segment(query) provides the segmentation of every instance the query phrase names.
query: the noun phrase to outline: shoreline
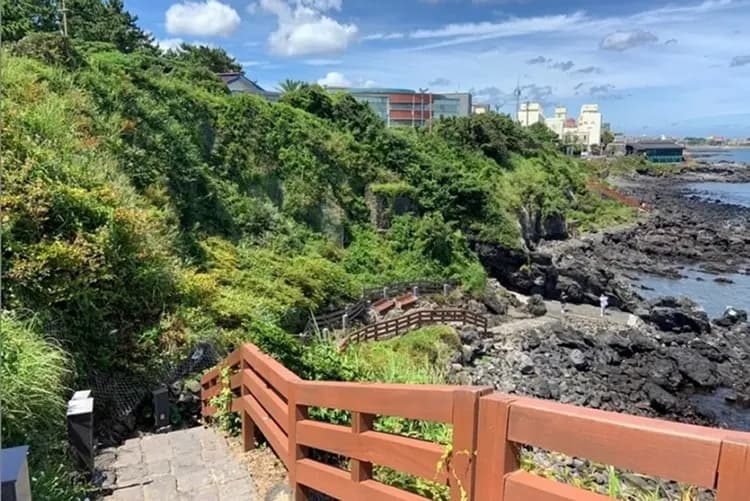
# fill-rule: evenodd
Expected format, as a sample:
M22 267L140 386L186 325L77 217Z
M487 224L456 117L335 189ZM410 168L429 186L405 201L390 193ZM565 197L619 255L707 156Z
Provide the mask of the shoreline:
M641 273L679 279L684 269L696 268L718 276L739 271L750 274L750 208L705 200L696 195L684 195L685 184L697 182L750 182L750 166L728 173L723 166L708 166L697 172L660 177L634 174L615 180L620 190L654 207L653 213L633 224L575 238L543 243L526 254L480 245L478 253L490 276L512 291L528 295L538 294L554 302L564 291L569 304L598 305L599 294L606 293L611 307L632 314L634 323L606 322L569 318L554 325L552 332L529 325L487 348L489 364L470 370L474 384L492 384L507 391L641 415L653 415L674 420L726 427L738 426L750 429L750 324L741 318L710 318L694 301L668 297L648 300L639 293L637 278ZM552 360L563 369L547 367ZM582 354L587 364L579 363ZM556 388L550 393L552 381Z

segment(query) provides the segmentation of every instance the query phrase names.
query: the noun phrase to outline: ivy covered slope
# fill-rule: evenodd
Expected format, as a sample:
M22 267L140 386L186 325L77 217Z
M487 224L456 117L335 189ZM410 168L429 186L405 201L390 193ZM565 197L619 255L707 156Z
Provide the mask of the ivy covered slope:
M288 91L277 104L249 95L230 95L214 72L237 64L219 50L184 47L181 52L159 53L128 17L129 36L106 43L96 40L115 31L98 29L77 40L49 33L33 33L4 46L2 80L2 257L3 331L2 386L18 390L3 396L3 435L16 443L60 444L63 432L48 423L64 421L65 388L80 384L91 370L143 372L167 358L181 356L195 341L208 339L227 349L250 339L306 378L357 379L329 345L303 347L288 334L300 331L311 311L357 298L363 286L417 278L448 277L459 279L469 291L482 291L486 274L469 247L473 239L522 248L519 214L574 217L586 224L607 224L627 215L621 208L601 201L586 190L587 170L582 164L561 155L549 131L542 127L522 129L505 116L491 114L436 122L430 129L388 129L367 107L346 94L331 95L315 85ZM60 450L31 456L38 474L34 489L43 498L66 499L59 471ZM33 396L45 413L32 412L23 395Z
M421 277L452 276L477 289L485 274L466 244L469 237L522 246L516 215L522 206L548 214L595 213L604 207L585 190L586 171L576 162L560 155L546 129L522 130L503 115L487 115L439 122L430 130L392 130L348 94L331 96L319 87L302 87L273 104L251 95L229 95L220 80L205 67L143 50L127 54L103 44L68 44L54 35L19 41L4 58L4 209L3 242L5 307L35 317L74 354L79 369L136 364L200 338L212 337L229 346L256 330L281 328L293 332L303 325L310 310L355 297L363 284ZM378 207L383 208L384 232L372 225Z

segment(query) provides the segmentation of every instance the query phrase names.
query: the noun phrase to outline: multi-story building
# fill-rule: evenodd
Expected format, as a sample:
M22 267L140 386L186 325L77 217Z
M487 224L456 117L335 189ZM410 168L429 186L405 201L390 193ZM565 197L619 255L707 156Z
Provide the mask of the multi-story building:
M553 131L561 138L565 137L564 136L564 130L567 124L567 109L564 107L556 107L554 116L550 118L545 120L546 125Z
M422 126L434 119L469 116L472 110L472 96L468 93L444 93L440 94L420 92L408 89L376 88L347 88L327 87L330 92L340 91L349 92L359 101L367 103L376 114L390 126ZM247 92L262 96L271 101L276 101L281 96L279 92L267 91L240 72L234 73L220 73L219 77L225 82L232 93Z
M471 112L471 94L465 93L452 93L440 94L420 92L407 89L377 88L329 88L330 91L339 91L350 92L357 101L368 103L375 113L379 116L390 126L422 126L434 119L452 117L469 116Z
M542 104L538 103L533 103L527 102L521 104L517 114L518 122L523 126L529 126L538 123L545 123Z
M589 150L601 143L602 123L602 117L597 104L586 104L582 106L578 119L568 118L566 107L556 107L553 118L545 118L542 105L538 103L522 103L518 112L518 122L523 126L528 126L538 123L543 123L556 133L564 144L577 144L585 147Z

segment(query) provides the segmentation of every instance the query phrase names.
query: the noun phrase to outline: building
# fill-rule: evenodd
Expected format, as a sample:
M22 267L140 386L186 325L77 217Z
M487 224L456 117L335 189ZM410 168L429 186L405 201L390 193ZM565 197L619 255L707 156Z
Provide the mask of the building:
M484 104L476 103L472 105L472 114L476 115L481 114L483 114L491 112L491 106L488 104Z
M627 155L639 155L643 156L650 161L660 163L676 163L684 161L683 155L684 147L672 141L653 141L640 141L626 144L625 151Z
M517 114L518 122L523 126L529 126L538 123L545 123L542 105L538 103L531 103L527 102L521 104L520 108Z
M280 96L280 92L267 91L255 82L247 78L243 72L227 72L217 74L225 83L232 94L240 93L244 92L258 95L264 97L270 101L274 101L278 100Z
M542 105L538 103L522 103L518 112L518 122L523 126L528 126L538 123L543 123L554 132L564 144L578 144L589 150L601 144L601 135L603 126L601 114L597 104L587 104L582 106L578 119L567 116L567 109L563 107L556 107L552 118L545 118Z
M602 117L597 104L586 104L581 107L581 111L578 119L577 128L579 143L589 147L601 144L602 121Z
M553 117L545 120L546 125L561 138L565 137L564 136L564 130L569 123L567 116L567 109L564 107L555 107L555 113ZM575 127L575 121L573 121L573 127Z
M390 126L422 126L434 119L470 116L472 111L472 96L468 93L444 93L440 94L420 92L408 89L378 88L357 88L327 87L330 92L342 91L351 93L357 101L367 103L375 113ZM246 92L262 96L270 101L277 101L282 93L266 90L240 72L232 73L220 73L219 77L225 82L232 93Z
M471 114L472 107L471 94L465 93L445 93L441 94L418 92L408 89L380 88L337 88L329 87L329 91L337 91L350 92L356 100L369 104L373 111L390 126L422 126L434 119L468 116Z

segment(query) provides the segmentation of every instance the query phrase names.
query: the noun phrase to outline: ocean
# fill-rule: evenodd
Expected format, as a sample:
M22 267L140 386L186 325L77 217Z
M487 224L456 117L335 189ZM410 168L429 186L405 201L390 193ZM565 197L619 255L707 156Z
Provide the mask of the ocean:
M725 203L746 207L750 207L750 183L703 182L705 183L693 183L686 186L685 189L686 193L697 195L703 198L713 200L719 199Z
M705 160L713 162L726 161L750 164L750 148L717 149L709 149L701 150L700 148L687 150L692 153L696 159Z
M667 295L676 296L687 296L702 306L711 318L719 317L728 305L750 311L750 274L732 274L721 275L734 283L719 283L714 281L717 275L704 273L698 270L689 269L682 272L685 278L673 279L649 275L642 275L640 283L655 290L643 290L639 292L645 297L650 298ZM695 194L712 200L719 199L726 203L750 207L750 183L694 183L687 186L685 190L687 194Z

